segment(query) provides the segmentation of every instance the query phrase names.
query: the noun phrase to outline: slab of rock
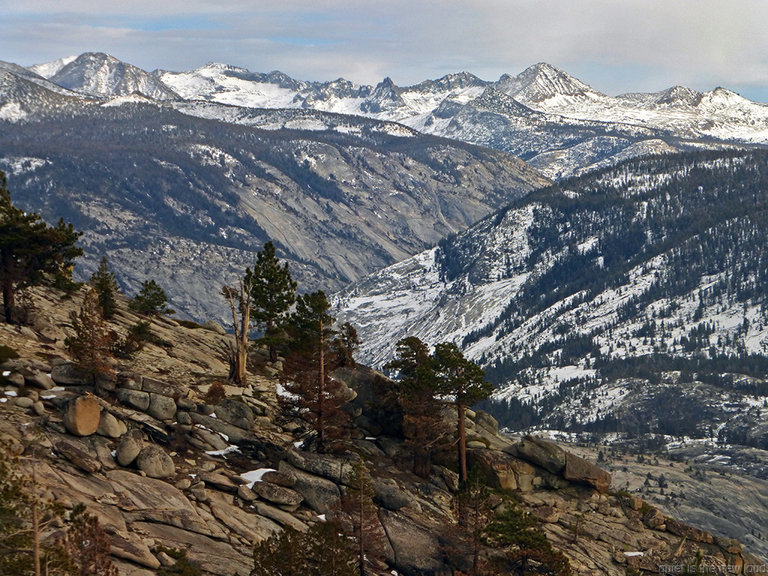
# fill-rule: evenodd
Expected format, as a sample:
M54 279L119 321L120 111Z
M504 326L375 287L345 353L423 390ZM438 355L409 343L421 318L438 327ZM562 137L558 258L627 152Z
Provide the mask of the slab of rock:
M111 546L111 554L115 556L138 564L154 570L160 567L160 562L151 552L140 536L126 531L122 531L109 535Z
M147 409L147 413L158 420L170 420L175 416L177 408L174 398L155 393L149 393L150 401Z
M494 488L504 490L521 490L526 492L532 490L536 470L528 463L502 452L484 450L468 453L468 460L470 465L477 468L484 476L489 485Z
M238 507L231 504L231 499L220 493L211 493L210 506L213 515L235 533L245 538L250 542L255 543L267 538L273 534L280 531L280 527L273 521L257 514L247 512Z
M73 464L82 470L90 474L97 472L101 470L101 465L98 460L94 458L82 447L77 447L74 443L63 440L55 444L56 451Z
M55 386L55 382L53 380L47 373L40 372L35 371L30 375L25 377L25 381L27 385L38 388L44 390L50 390Z
M296 479L293 475L286 473L272 470L263 474L262 480L280 486L291 488L295 485Z
M141 391L122 388L117 390L116 394L118 399L121 402L135 409L142 411L146 411L149 407L150 401L150 397L148 393Z
M514 446L516 454L529 462L555 474L560 474L566 466L567 453L555 443L529 435L524 438L521 442Z
M605 493L609 490L612 480L611 474L586 460L573 454L567 454L566 461L566 465L563 471L563 476L567 481L582 483L592 486L601 493Z
M143 448L143 440L140 432L135 430L124 436L124 437L118 446L116 452L116 459L119 465L124 466L128 466L134 462Z
M391 563L395 563L407 574L433 574L439 572L443 567L438 538L431 532L415 524L407 518L394 512L383 510L380 517L388 540L391 545L394 556L386 559Z
M397 511L414 503L416 499L400 487L395 480L387 478L373 478L373 486L375 493L375 501L385 508L392 511Z
M199 424L217 432L224 434L228 437L231 443L236 444L246 441L251 434L245 430L216 418L206 415L198 413L190 413L190 417L195 424Z
M331 512L337 507L340 497L340 492L338 486L329 480L325 479L295 468L285 461L279 462L279 471L292 474L297 479L294 488L298 493L302 495L307 505L319 514L326 514Z
M215 411L217 418L245 430L249 430L253 427L254 419L254 414L252 409L242 401L230 398L224 398L216 407Z
M712 544L714 542L714 538L712 534L705 531L688 525L669 517L665 519L666 528L667 532L686 538L690 541Z
M63 419L64 426L69 433L78 436L88 436L94 434L98 428L100 420L100 406L96 397L90 396L79 396L69 401L64 408Z
M255 482L252 489L260 498L276 504L292 508L297 507L303 501L303 497L293 489L262 481L263 482Z
M166 478L175 475L175 465L172 459L161 447L152 444L143 447L136 460L138 468L151 478Z
M306 532L309 526L290 513L270 505L266 503L257 501L253 503L253 506L258 513L275 521L284 526L290 527L300 532Z
M180 387L176 385L164 382L145 376L141 378L141 389L145 392L157 394L173 398L182 396L182 391Z
M55 384L64 386L69 385L82 385L86 383L84 378L76 369L72 363L63 363L52 367L51 374L51 378Z
M258 495L245 484L239 486L237 490L237 496L242 500L246 502L252 502L257 499Z
M306 452L302 452L295 450L289 450L287 453L287 461L293 466L306 472L326 478L335 482L348 485L352 479L353 473L353 463L346 459L331 455Z
M219 490L231 493L236 493L239 487L239 485L235 483L227 476L219 472L213 472L203 471L198 474L198 478L207 484Z

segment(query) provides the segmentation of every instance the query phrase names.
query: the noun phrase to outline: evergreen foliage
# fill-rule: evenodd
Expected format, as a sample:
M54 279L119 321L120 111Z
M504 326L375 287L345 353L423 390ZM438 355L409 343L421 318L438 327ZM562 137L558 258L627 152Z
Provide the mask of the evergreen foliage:
M356 329L351 323L347 322L339 327L338 336L332 341L332 346L336 356L336 362L339 367L346 367L353 368L356 364L354 355L361 343Z
M461 482L466 481L467 477L466 444L466 429L465 416L466 408L489 397L493 390L493 386L485 380L485 373L477 364L466 359L460 349L454 343L444 342L436 345L433 357L433 362L437 384L437 388L442 394L453 398L453 402L457 409L457 422L459 477Z
M341 531L340 525L336 521L316 522L305 534L289 528L254 545L254 568L249 576L354 576L358 574L356 560L349 550L347 542Z
M73 226L65 223L63 219L55 226L48 226L37 213L26 213L12 204L5 174L0 171L0 287L2 291L4 316L7 323L18 323L20 319L16 305L16 293L24 287L40 284L48 277L54 280L68 278L74 259L83 254L82 250L74 245L81 234L74 231Z
M399 373L396 395L403 413L403 431L406 445L414 452L414 473L425 478L431 473L431 463L435 452L445 439L445 433L440 413L440 403L437 397L439 391L434 366L434 359L431 354L429 347L416 337L407 337L397 342L396 357L386 365L386 369L395 370Z
M134 298L129 302L129 308L143 315L149 316L162 314L169 315L175 314L175 311L167 306L167 297L163 289L159 286L155 280L143 281L140 290Z
M378 559L383 558L383 540L385 536L383 529L378 519L378 508L374 502L375 492L369 473L364 461L360 459L354 464L350 480L341 501L342 509L351 520L352 530L353 551L356 557L360 576L365 576L365 568Z
M249 285L252 302L251 318L263 332L260 342L268 346L270 353L270 359L274 362L277 358L277 347L283 339L283 325L290 309L296 299L295 294L297 283L292 279L287 262L281 265L277 258L274 244L270 241L265 243L263 249L257 253L257 260L253 270L247 267L245 275L245 283Z
M111 378L114 374L110 361L113 357L113 351L118 339L117 334L109 328L102 315L98 300L98 296L93 288L87 288L80 311L76 314L72 313L71 320L75 335L67 338L65 342L79 372L90 379L94 385L100 378Z
M15 454L14 448L7 442L0 442L0 574L18 576L31 576L36 573L42 573L42 568L46 566L62 575L75 576L71 563L61 548L48 541L42 541L42 533L54 522L61 518L62 511L60 507L39 497L34 479L23 471L20 460Z
M110 557L111 542L101 526L97 517L88 513L83 505L76 505L70 514L70 524L63 539L59 545L74 565L76 576L120 576L117 567L112 564Z
M109 269L107 258L103 257L97 270L91 277L89 284L96 291L103 316L107 320L112 319L116 311L117 304L116 295L119 291L119 288L115 276Z
M295 310L288 320L287 329L288 338L285 360L281 379L284 387L291 396L280 399L284 409L304 419L316 433L317 450L321 452L331 451L341 448L344 440L349 434L349 414L342 409L348 400L343 393L344 385L329 375L336 366L336 360L331 351L331 344L336 333L334 329L335 318L329 314L330 305L324 292L319 291L297 297Z

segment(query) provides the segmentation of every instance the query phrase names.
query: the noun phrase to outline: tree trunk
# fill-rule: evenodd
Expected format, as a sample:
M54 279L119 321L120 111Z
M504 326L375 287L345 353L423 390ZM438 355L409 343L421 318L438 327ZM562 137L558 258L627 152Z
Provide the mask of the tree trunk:
M15 303L15 292L12 283L8 280L4 280L2 289L3 295L3 307L6 323L12 324L16 321L14 313Z
M467 479L466 439L465 412L465 406L461 403L457 403L458 423L458 447L459 469L459 482L464 483Z
M270 362L275 363L277 360L277 351L276 346L271 342L268 346ZM274 328L274 319L270 317L267 321L265 335L270 335Z
M318 436L318 440L317 444L319 453L325 450L324 444L324 428L325 424L324 417L325 387L324 341L323 323L322 319L319 322L319 364L318 403L317 428Z

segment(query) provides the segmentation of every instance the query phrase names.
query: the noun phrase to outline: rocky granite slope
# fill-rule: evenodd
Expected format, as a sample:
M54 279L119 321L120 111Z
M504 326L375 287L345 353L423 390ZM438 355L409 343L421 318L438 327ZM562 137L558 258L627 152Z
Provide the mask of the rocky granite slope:
M38 313L30 326L17 327L0 324L0 342L20 355L2 365L0 389L0 435L27 456L41 491L68 507L80 502L98 516L110 538L113 558L123 576L147 576L172 561L163 548L180 548L208 574L229 576L251 572L251 545L287 527L302 531L335 511L339 496L348 489L355 453L364 456L372 473L385 556L375 572L382 574L451 574L466 566L467 558L456 554L457 523L454 508L458 476L446 467L434 466L429 480L418 478L402 466L406 449L362 402L371 373L361 369L351 377L340 374L358 394L351 407L359 423L366 423L345 455L320 455L301 448L296 423L277 424L276 413L277 366L256 358L248 387L224 387L228 397L214 407L203 400L212 382L226 378L228 337L213 326L183 325L163 317L151 320L157 344L149 344L131 361L116 363L117 381L88 386L72 371L62 341L71 331L67 313L80 307L80 293L66 300L39 290L31 295ZM469 458L494 490L513 494L520 508L536 516L539 530L568 557L574 574L654 574L698 556L707 566L732 567L738 574L759 563L736 542L717 537L667 517L660 510L628 493L611 491L611 476L594 464L547 441L529 437L515 443L499 435L495 421L484 413L469 413ZM122 304L112 328L120 333L137 320Z

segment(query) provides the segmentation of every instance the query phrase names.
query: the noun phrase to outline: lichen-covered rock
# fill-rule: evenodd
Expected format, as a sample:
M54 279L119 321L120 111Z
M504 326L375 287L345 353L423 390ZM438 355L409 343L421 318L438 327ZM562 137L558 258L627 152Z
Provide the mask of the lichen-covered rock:
M307 505L319 514L325 514L331 512L337 507L340 497L340 491L338 485L328 480L295 468L283 460L279 465L279 471L292 474L296 478L295 489L298 493L302 495Z
M88 436L93 434L97 431L100 420L100 406L98 400L92 396L79 396L68 402L64 410L63 419L64 425L68 432L77 436Z
M84 377L78 372L73 364L69 363L64 363L53 366L51 373L51 378L55 384L64 386L67 385L82 385L86 383Z
M383 510L380 517L388 540L392 547L393 557L386 559L392 563L396 563L400 571L406 574L433 574L444 568L442 563L439 542L435 534L394 512Z
M262 481L254 483L252 490L261 498L270 502L283 506L292 507L297 507L303 501L303 497L293 489Z
M175 465L172 459L161 447L154 445L147 445L142 449L137 458L137 467L146 474L149 478L166 478L175 475Z

